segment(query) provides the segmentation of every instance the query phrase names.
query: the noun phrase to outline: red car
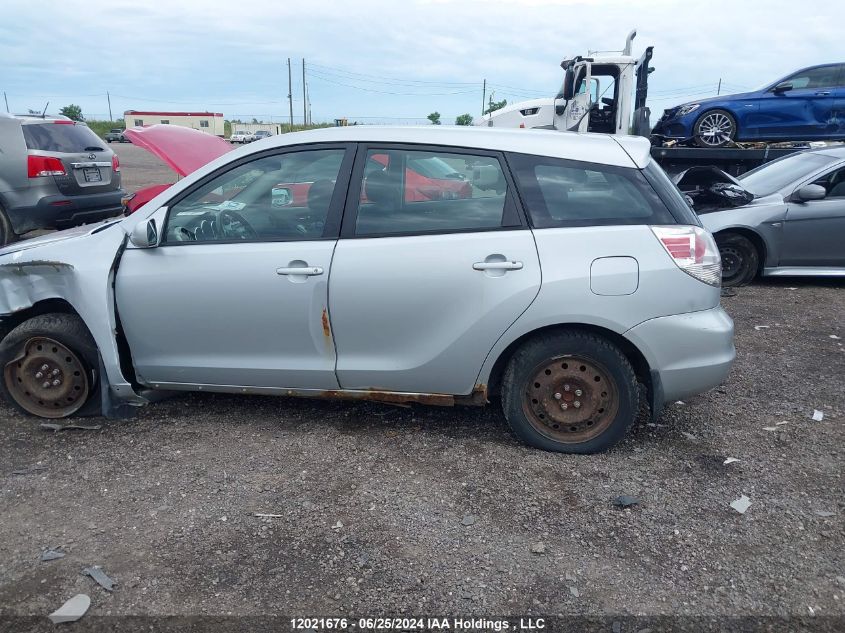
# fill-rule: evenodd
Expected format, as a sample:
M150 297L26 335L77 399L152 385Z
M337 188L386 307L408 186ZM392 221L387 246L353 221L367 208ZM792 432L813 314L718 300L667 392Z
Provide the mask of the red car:
M149 127L128 129L125 134L134 144L146 149L164 161L181 176L185 176L232 149L230 144L222 139L187 128L168 125L155 125ZM465 176L438 157L431 156L411 159L405 169L405 201L410 202L454 198L469 198L472 194L472 186ZM316 179L308 182L280 183L273 188L273 204L277 206L306 207L310 187ZM123 199L127 213L134 212L171 185L161 184L143 188ZM388 169L388 154L373 154L366 168L367 174ZM226 195L207 202L221 202L237 194L239 190L229 190ZM327 178L333 178L338 166L326 163ZM314 164L309 175L314 178ZM362 201L366 201L366 195L362 191Z

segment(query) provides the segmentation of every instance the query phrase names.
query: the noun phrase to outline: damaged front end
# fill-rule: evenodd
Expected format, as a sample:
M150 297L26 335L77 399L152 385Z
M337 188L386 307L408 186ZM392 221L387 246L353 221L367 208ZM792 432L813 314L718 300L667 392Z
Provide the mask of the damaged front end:
M118 343L119 334L114 299L114 274L126 241L126 234L116 220L100 224L74 228L10 245L0 251L0 338L4 337L15 327L33 316L49 312L75 313L82 319L96 343L99 353L98 380L102 386L102 412L106 415L120 415L125 405L145 405L146 399L140 397L122 372Z
M678 188L686 195L696 213L703 214L747 205L753 201L755 196L741 185L739 181L720 169L710 166L698 166L683 171L676 175L673 179Z

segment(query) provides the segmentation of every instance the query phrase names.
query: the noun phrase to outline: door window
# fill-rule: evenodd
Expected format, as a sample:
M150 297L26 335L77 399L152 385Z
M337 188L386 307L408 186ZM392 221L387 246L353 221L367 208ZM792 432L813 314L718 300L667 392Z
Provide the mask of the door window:
M494 157L433 151L383 150L371 150L367 153L356 221L355 234L361 236L471 230L488 230L503 227L503 216L507 218L504 224L519 224L511 221L506 180L498 159Z
M628 168L517 154L508 156L508 160L514 168L518 186L533 224L537 228L625 224L673 224L677 222L638 169Z
M241 164L219 175L197 188L171 207L165 231L165 243L245 240L250 241L279 241L320 239L323 235L329 210L345 151L341 148L296 152L265 157Z
M841 67L837 65L830 65L811 69L797 73L782 81L792 83L793 89L804 89L827 88L838 86Z

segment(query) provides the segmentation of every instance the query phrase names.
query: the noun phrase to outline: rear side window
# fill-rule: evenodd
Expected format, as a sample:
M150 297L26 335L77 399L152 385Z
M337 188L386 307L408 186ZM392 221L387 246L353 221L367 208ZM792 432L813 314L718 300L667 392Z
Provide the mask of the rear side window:
M571 226L657 224L675 224L675 219L640 171L636 169L511 153L507 158L514 171L523 200L535 228L545 228Z
M484 230L490 230L518 224L514 209L509 200L504 172L497 158L493 157L436 151L414 151L394 149L369 150L365 163L354 234L360 236Z
M45 123L26 124L22 125L23 134L28 149L56 152L71 153L89 151L96 151L91 148L102 149L103 144L99 137L85 125L62 123L45 122Z

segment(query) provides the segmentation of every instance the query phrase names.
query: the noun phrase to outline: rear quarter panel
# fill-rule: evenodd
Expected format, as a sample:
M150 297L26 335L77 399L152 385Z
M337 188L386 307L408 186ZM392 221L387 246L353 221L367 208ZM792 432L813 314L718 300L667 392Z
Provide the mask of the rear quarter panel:
M780 258L780 249L783 227L786 216L787 206L781 197L767 201L762 199L747 206L708 213L704 213L699 216L703 226L714 235L739 229L753 232L761 238L766 248L765 261L765 266L776 266Z
M582 324L598 326L622 334L642 322L657 317L706 310L720 304L720 289L700 282L678 268L647 225L570 228L554 228L533 230L540 259L542 279L540 292L532 304L498 341L486 359L478 381L487 385L494 364L502 352L514 341L526 334L544 327L561 324ZM601 257L628 257L636 259L640 271L636 290L631 294L613 296L595 294L591 289L590 278L592 262ZM640 349L650 363L656 358L652 350Z

